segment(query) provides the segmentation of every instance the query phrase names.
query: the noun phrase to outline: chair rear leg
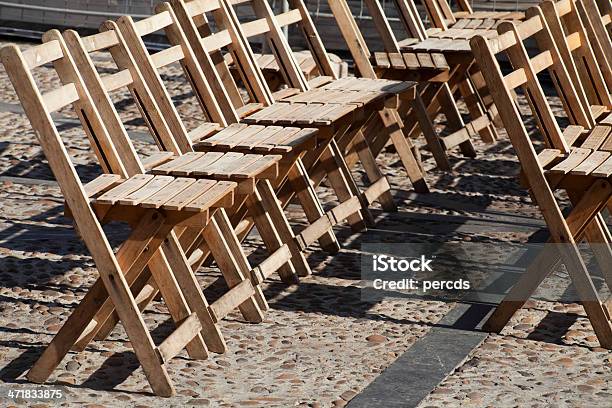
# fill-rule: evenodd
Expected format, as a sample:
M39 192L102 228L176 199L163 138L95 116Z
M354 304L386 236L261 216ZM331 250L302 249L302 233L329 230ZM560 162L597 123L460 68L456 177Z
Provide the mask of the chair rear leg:
M251 268L245 256L235 235L231 224L224 210L220 208L212 216L208 226L204 230L203 235L214 259L222 273L230 289L245 281L250 273ZM264 318L261 305L265 305L265 311L269 308L259 285L254 287L254 295L247 298L238 306L244 318L250 322L262 322Z
M327 216L319 200L313 185L301 160L299 158L290 169L288 173L288 181L296 195L308 220L311 224ZM334 254L338 252L340 248L338 241L330 225L318 238L319 243L324 250L330 254Z

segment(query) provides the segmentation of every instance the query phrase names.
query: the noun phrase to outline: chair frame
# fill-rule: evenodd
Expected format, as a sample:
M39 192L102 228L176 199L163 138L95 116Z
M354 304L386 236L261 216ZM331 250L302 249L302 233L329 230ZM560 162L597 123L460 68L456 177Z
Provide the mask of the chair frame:
M53 30L45 35L45 43L22 52L16 45L5 46L0 52L2 61L29 118L66 200L67 215L73 218L81 236L92 256L101 275L27 374L29 380L43 383L72 347L90 332L96 312L110 305L116 309L153 391L160 396L172 396L175 391L164 364L186 347L192 358L205 359L208 355L207 343L225 345L213 316L216 311L224 311L223 304L209 305L201 292L180 248L174 229L192 226L209 230L211 242L225 239L215 220L223 218L222 206L232 205L235 183L212 182L212 189L198 199L188 198L184 205L197 206L194 210L170 210L153 207L113 205L121 196L137 204L149 200L144 194L156 194L154 190L143 190L138 199L135 192L144 185L142 176L134 170L142 167L136 156L128 163L121 160L109 132L104 126L100 116L58 32ZM79 179L51 117L50 113L72 103L86 124L85 131L106 173L84 186ZM158 346L154 344L140 313L139 304L143 299L134 296L131 289L136 285L160 290L178 328ZM108 220L121 220L132 225L132 233L115 254L100 224ZM42 95L32 77L31 70L51 62L64 85ZM242 299L252 299L253 287L246 279L241 286ZM261 321L264 316L254 301L256 320ZM223 296L225 302L237 295L236 290Z
M548 30L545 20L535 16L516 26L511 23L503 23L498 26L499 37L487 39L482 36L472 37L470 43L520 161L524 176L533 198L540 209L551 234L551 243L563 244L556 256L541 254L522 276L485 324L487 330L500 331L512 316L523 304L560 260L565 264L580 299L602 347L612 348L612 329L608 310L600 299L576 244L584 239L593 244L598 243L604 244L603 253L596 254L604 273L612 260L610 235L605 224L601 222L600 212L609 204L612 197L611 172L602 172L601 176L593 177L589 174L599 174L596 165L583 176L569 158L576 154L562 133L553 115L536 75L560 56L546 51L530 59L523 44L521 33ZM549 148L537 154L522 120L511 90L519 87L524 87L533 115L539 118L540 129L546 129L545 138ZM573 207L568 216L563 215L554 195L556 188L568 191ZM504 51L512 60L514 71L504 76L495 56ZM606 283L612 287L612 276L607 272ZM589 132L584 143L588 142L593 133ZM545 171L545 167L554 165L553 170Z

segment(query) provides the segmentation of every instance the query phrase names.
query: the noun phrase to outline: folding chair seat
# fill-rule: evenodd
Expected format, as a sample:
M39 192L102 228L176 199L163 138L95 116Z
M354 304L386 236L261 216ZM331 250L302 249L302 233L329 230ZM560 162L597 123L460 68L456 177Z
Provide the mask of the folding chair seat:
M612 145L609 126L597 126L580 134L572 147L559 127L536 75L559 56L547 51L530 58L522 42L521 33L549 30L538 15L516 26L510 23L500 24L498 37L488 39L478 35L469 41L519 159L525 180L535 204L539 207L549 229L555 255L548 250L542 252L523 274L485 324L487 330L500 331L552 270L560 263L564 264L574 285L578 298L584 308L602 347L612 348L612 328L610 324L610 312L605 303L601 302L577 245L583 240L589 243L608 287L612 287L612 240L602 212L606 207L610 207L612 196L610 149ZM512 91L521 87L528 101L531 112L547 147L538 153L527 131ZM555 194L558 189L567 192L572 208L565 216ZM496 58L498 54L511 60L514 70L503 76Z
M263 315L257 300L257 289L238 268L223 273L231 278L230 289L213 304L207 302L179 245L180 234L190 228L204 230L204 239L214 250L220 266L234 263L238 254L231 246L231 240L237 240L224 225L229 222L223 208L232 206L237 183L229 181L196 180L192 178L143 175L141 163L135 155L122 158L116 151L129 146L116 146L110 136L57 31L53 31L44 37L47 43L22 51L16 45L7 45L0 50L0 56L66 201L66 212L74 221L75 226L94 260L100 276L26 375L33 382L44 382L71 349L81 350L88 343L95 328L104 322L95 318L115 310L124 327L135 353L154 392L161 396L172 396L175 390L164 365L185 347L192 358L206 359L209 351L223 351L226 346L217 322L237 306L253 322L262 321ZM50 114L72 103L84 125L84 130L105 173L83 186L59 133ZM161 293L177 329L159 344L155 344L139 310L157 292ZM51 61L63 85L43 94L34 80L31 71ZM101 224L111 220L122 221L130 224L131 234L115 253L112 249Z

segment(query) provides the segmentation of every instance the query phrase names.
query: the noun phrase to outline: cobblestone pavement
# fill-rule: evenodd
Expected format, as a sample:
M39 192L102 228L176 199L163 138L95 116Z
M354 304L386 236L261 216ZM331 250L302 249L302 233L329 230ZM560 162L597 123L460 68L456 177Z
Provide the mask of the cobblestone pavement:
M455 304L445 299L388 298L369 302L360 300L360 245L365 242L478 242L500 244L523 243L544 224L525 191L517 184L518 163L504 133L494 146L475 141L478 157L466 160L455 151L451 157L454 173L434 170L431 155L422 149L431 195L414 195L396 156L387 150L379 160L393 187L400 211L389 214L375 209L376 227L364 233L353 234L343 225L336 230L345 247L333 258L313 246L308 258L315 274L290 287L273 277L263 285L271 307L263 324L247 324L235 313L220 324L228 340L229 352L203 361L190 361L184 352L166 365L179 394L171 400L154 397L120 327L107 340L94 342L83 353L71 353L51 375L49 386L62 389L66 398L59 402L31 401L30 406L114 407L119 406L181 406L342 407L442 318ZM31 185L8 181L12 177L54 180L24 114L13 113L17 99L3 70L0 74L0 140L0 176L5 176L0 193L0 339L0 406L18 405L4 395L6 390L32 387L23 377L43 346L47 344L97 276L92 260L63 213L61 191L52 183ZM612 403L610 353L599 348L591 326L579 305L539 297L518 313L501 335L492 335L422 402L422 406L568 406L609 407ZM65 141L84 181L94 178L99 171L69 108L61 110L58 117L66 136ZM143 316L157 339L163 339L172 328L166 309L157 302ZM122 116L129 123L138 151L151 151L134 106L122 102ZM167 71L179 109L189 113L191 96L187 92L177 67ZM213 300L225 290L214 267L197 271L208 298ZM255 234L244 243L254 264L261 257L259 240ZM553 287L567 286L567 276L561 270L546 282ZM47 86L54 83L48 68L41 68L35 78ZM121 226L109 225L109 235L118 242L127 233ZM298 225L306 222L297 207L289 207L290 219ZM331 192L323 186L319 191L325 204L334 201ZM100 56L99 62L110 71L109 61ZM127 93L117 93L116 101L123 102ZM357 169L354 174L359 181L363 174ZM191 127L197 124L195 110ZM513 222L499 222L505 216Z

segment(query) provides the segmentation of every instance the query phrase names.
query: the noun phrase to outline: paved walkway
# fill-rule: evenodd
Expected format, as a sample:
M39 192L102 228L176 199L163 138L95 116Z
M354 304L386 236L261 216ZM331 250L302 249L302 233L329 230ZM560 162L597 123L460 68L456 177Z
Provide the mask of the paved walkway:
M558 301L552 294L564 294L569 280L562 270L546 281L546 290L519 312L500 336L479 332L478 324L499 298L499 293L459 302L443 298L387 297L370 301L362 301L360 269L361 244L374 242L457 243L472 242L503 249L547 238L543 222L524 191L516 182L518 163L504 135L494 147L477 142L478 159L465 160L459 155L451 156L454 174L434 170L432 157L423 150L432 194L416 195L410 188L396 156L386 151L379 160L394 189L399 211L391 214L375 209L376 226L363 234L352 234L348 228L339 225L337 233L345 247L333 258L314 247L308 258L315 274L293 287L272 278L263 289L272 306L265 323L251 326L234 313L221 323L228 340L229 352L203 361L190 361L184 353L167 364L179 394L168 400L153 397L120 328L108 340L92 343L84 353L71 353L52 375L48 387L61 388L66 396L58 405L95 407L144 406L279 407L300 406L403 407L418 406L572 406L609 407L612 400L610 352L600 349L580 305ZM63 213L62 200L26 118L18 109L13 91L0 67L0 305L0 406L11 406L3 390L32 387L23 379L26 371L97 276L91 259ZM66 131L68 150L78 164L78 173L87 181L99 172L82 136L74 126L75 118L68 109L58 112L58 119ZM160 340L172 329L165 308L158 303L145 313L145 320ZM133 105L125 105L122 114L128 121L138 149L151 149ZM214 268L204 268L197 273L211 300L224 292ZM254 263L260 258L258 237L254 234L246 242ZM290 208L291 220L298 225L305 222L298 208ZM118 239L127 232L120 226L109 226L109 233ZM167 74L176 79L176 90L184 88L176 68ZM37 78L44 84L53 80L44 68ZM509 271L507 286L522 271L518 267ZM334 198L324 187L320 194L327 204ZM188 98L181 98L180 109L189 109ZM56 406L48 402L34 402L28 405Z

